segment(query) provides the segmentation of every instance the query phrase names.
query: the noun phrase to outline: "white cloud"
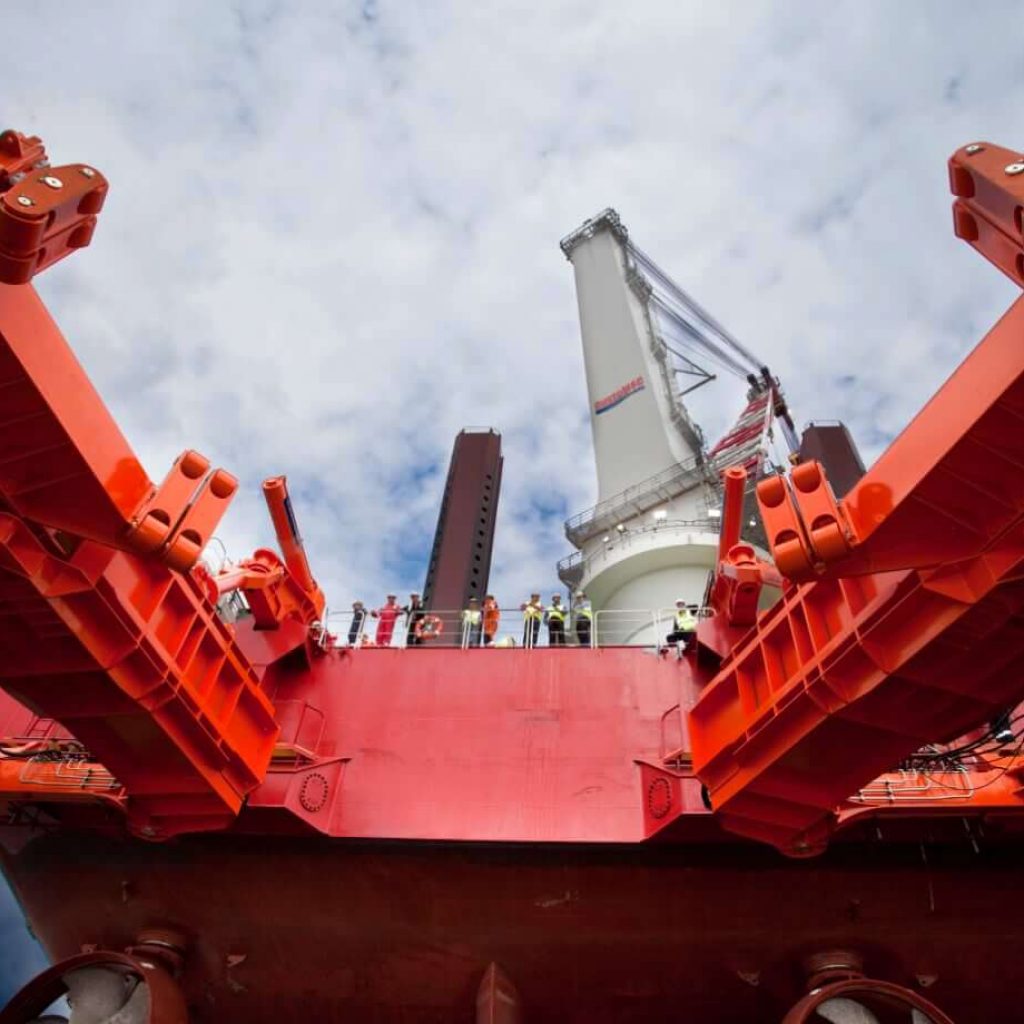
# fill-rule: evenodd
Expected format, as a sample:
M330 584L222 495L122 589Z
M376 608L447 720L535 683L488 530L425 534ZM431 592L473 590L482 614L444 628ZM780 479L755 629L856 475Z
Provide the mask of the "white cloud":
M91 160L110 177L111 195L93 246L39 280L41 289L153 477L159 478L180 449L194 445L242 477L243 489L222 532L236 556L272 539L257 489L262 476L287 472L316 572L334 602L420 583L452 437L461 424L495 425L504 433L506 465L492 587L508 601L554 580L553 561L567 550L556 519L538 508L580 509L592 502L594 483L571 270L556 247L559 237L606 204L617 206L638 242L784 378L797 419L846 417L871 456L899 429L1005 306L1013 290L951 235L943 162L954 147L976 137L1013 141L1020 70L1012 6L968 12L954 5L768 5L504 5L488 9L451 5L117 5L60 12L35 47L16 48L5 57L7 121L46 138L53 160ZM736 386L694 398L711 435L731 418L741 397ZM35 12L25 7L6 15L9 33L40 38Z

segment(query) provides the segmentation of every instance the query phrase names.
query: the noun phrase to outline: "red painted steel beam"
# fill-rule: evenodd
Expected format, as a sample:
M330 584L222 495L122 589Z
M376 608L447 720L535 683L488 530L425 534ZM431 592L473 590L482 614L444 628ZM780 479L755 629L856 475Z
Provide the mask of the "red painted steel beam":
M193 566L237 490L237 480L223 470L211 470L207 459L189 450L178 459L159 488L152 483L92 383L30 284L0 286L0 499L24 519L116 547L151 554L182 570Z
M105 541L122 535L135 512L153 492L153 486L103 402L32 287L0 284L0 461L0 496L21 516L76 535Z

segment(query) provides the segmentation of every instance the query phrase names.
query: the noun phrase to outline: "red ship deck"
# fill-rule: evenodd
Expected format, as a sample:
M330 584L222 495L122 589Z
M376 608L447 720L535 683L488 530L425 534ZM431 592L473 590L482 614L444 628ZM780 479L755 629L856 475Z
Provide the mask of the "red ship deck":
M316 748L320 757L343 757L336 799L327 820L316 823L331 834L351 837L522 842L638 842L645 837L637 759L657 760L679 737L679 717L664 714L695 694L687 665L638 649L440 650L413 648L406 650L336 651L313 663L312 671L276 673L268 683L288 737L290 729L300 747L313 739L322 714L323 731ZM272 776L249 799L251 810L281 800L282 776ZM305 705L312 707L300 725L296 717Z

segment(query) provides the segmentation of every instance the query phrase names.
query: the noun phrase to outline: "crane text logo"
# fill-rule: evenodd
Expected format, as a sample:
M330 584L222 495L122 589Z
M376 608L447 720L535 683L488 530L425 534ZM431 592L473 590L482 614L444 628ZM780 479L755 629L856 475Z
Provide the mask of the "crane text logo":
M607 396L597 401L594 406L595 414L599 415L613 408L622 402L632 394L644 389L645 386L643 376L638 376L617 389Z

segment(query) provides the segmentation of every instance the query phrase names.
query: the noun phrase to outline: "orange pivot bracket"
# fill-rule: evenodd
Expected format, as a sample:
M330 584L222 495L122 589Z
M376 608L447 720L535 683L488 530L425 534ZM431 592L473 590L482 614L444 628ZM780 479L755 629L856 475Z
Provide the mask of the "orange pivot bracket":
M142 553L156 553L172 568L184 571L194 565L237 490L238 480L224 469L210 470L209 460L196 451L187 450L177 459L160 487L133 518L133 525L128 536L129 546Z
M810 580L826 566L850 553L852 532L843 510L835 498L821 465L813 460L793 467L788 487L785 477L777 476L764 481L757 487L757 497L766 531L779 571L794 580Z
M108 190L108 182L99 171L82 163L49 168L41 140L5 130L0 136L0 281L10 284L25 284L37 273L90 242Z
M954 229L957 236L966 241L1018 285L1024 287L1024 239L1022 235L1022 208L1024 204L1024 154L985 142L977 142L958 149L949 160L950 188L956 199L953 205Z
M763 524L776 565L781 573L793 579L807 578L813 575L814 558L802 521L784 477L774 476L760 482L757 487L756 494Z

